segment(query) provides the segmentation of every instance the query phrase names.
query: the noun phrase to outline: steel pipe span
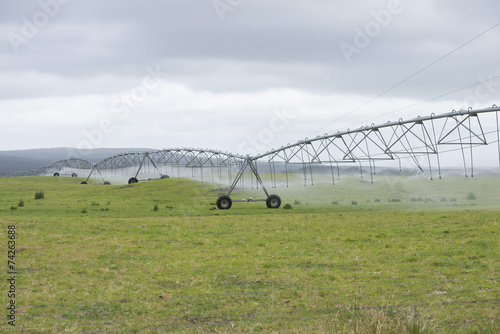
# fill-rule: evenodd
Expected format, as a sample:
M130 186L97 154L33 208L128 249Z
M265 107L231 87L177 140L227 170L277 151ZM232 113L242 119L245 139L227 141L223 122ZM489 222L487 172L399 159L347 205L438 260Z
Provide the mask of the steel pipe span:
M418 116L417 118L406 120L391 121L377 125L373 124L351 130L339 131L334 134L327 134L311 139L308 138L301 140L294 144L288 144L279 148L253 157L252 160L255 160L278 153L281 151L306 144L311 144L318 141L339 138L346 136L369 132L375 132L385 128L391 128L391 129L404 127L404 128L408 129L408 125L424 124L424 122L431 122L435 120L448 119L457 120L458 117L477 117L481 114L486 113L496 112L500 111L500 108L495 105L490 108L479 109L475 110L472 109L455 111L438 115L432 114L429 116L422 117ZM463 126L464 121L457 122L456 130L459 126ZM438 144L445 144L441 141L446 138L441 138ZM390 152L390 147L386 147L386 153ZM396 141L400 139L402 138L397 138Z
M314 170L320 168L322 172L331 173L331 182L335 184L336 179L340 178L340 164L359 164L361 176L363 172L363 163L367 165L372 183L377 163L384 161L397 161L401 172L401 161L410 161L421 173L428 171L432 180L434 176L442 177L443 162L441 156L446 153L456 152L458 156L458 162L463 165L465 176L474 176L476 147L496 143L496 153L488 157L495 156L500 168L500 126L498 114L500 108L495 105L489 108L461 110L442 114L419 117L407 120L402 119L377 125L373 124L331 134L326 134L312 139L308 138L252 157L248 157L225 195L218 197L217 206L221 209L229 209L232 204L230 195L247 171L254 176L256 185L261 187L265 194L268 208L279 208L279 195L269 194L258 171L260 160L267 159L268 168L266 172L270 178L271 187L276 188L278 173L288 186L290 172L303 174L304 185L314 183ZM487 115L492 116L486 123L482 121Z
M142 152L133 152L118 154L104 159L95 165L96 168L105 169L122 168L139 165L145 161L145 159L161 164L170 164L188 167L194 166L199 167L209 164L215 166L217 163L222 164L244 160L245 157L231 153L207 149L183 148L170 148L161 150Z
M95 164L87 159L73 157L67 159L59 160L55 162L48 166L43 167L34 172L35 175L42 175L47 176L48 173L54 176L67 175L71 175L73 178L78 176L77 172L81 171L92 170Z
M231 153L208 149L182 148L171 148L154 151L138 152L132 152L119 154L106 158L95 165L85 181L86 183L91 176L97 174L104 180L106 172L111 171L123 170L127 169L131 176L127 183L134 183L139 182L139 174L147 169L154 174L157 174L156 178L167 178L169 171L171 175L175 174L177 169L178 176L181 176L180 168L189 169L198 169L201 171L200 176L201 180L204 181L203 169L211 169L211 178L213 182L222 178L223 169L227 169L229 178L231 174L231 168L239 168L245 159L245 157Z
M496 150L495 154L489 154L488 159L496 157L500 169L500 135L499 108L494 104L491 108L459 110L437 115L433 114L406 120L401 119L377 125L373 124L321 136L311 139L307 138L255 156L246 156L210 149L188 148L172 148L143 152L131 152L114 155L94 164L86 159L72 158L58 161L37 171L38 175L52 172L56 174L69 169L90 170L85 183L92 177L102 178L106 185L105 177L110 173L127 172L130 176L129 183L138 182L140 173L155 175L147 180L172 176L177 172L177 177L182 177L181 169L191 170L190 177L203 181L207 179L214 183L222 183L227 182L230 186L228 192L217 201L217 206L222 209L231 208L230 194L240 182L244 181L246 175L250 174L251 184L262 188L266 195L266 199L261 199L272 209L280 206L279 196L269 194L259 173L264 168L272 187L276 187L278 173L288 186L288 173L303 173L304 184L314 184L314 169L321 168L323 173L329 169L333 185L340 176L340 164L359 164L360 174L368 168L372 181L377 165L383 162L398 161L400 171L402 162L408 162L423 173L428 171L431 179L437 175L441 179L443 164L442 154L455 153L466 177L474 176L477 147L490 145ZM25 173L32 175L33 171Z

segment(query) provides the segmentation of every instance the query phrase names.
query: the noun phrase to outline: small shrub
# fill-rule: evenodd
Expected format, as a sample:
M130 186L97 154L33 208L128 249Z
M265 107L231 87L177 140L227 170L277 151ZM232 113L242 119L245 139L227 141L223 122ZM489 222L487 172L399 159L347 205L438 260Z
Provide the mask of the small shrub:
M156 203L153 209L153 211L158 211L159 209L158 205Z
M86 214L87 212L86 208L83 208L81 212L82 213Z
M21 199L18 204L18 207L24 207L24 201Z
M441 197L443 198L440 198L440 202L447 202L447 199L445 197Z
M388 202L394 202L392 203L397 202L401 202L401 200L399 199L389 199Z
M472 192L469 192L467 195L467 199L470 200L476 200L476 194Z
M11 205L10 210L17 210L17 207L16 206L12 206Z
M374 200L374 202L379 203L381 202L381 200L377 198L377 199Z
M358 205L358 202L356 201L351 201L351 205Z
M296 199L293 204L296 205L301 205L301 202L300 201Z
M44 192L42 191L37 191L35 194L35 200L42 199L44 199Z
M457 199L456 198L452 198L451 197L450 202L457 202Z
M330 204L335 205L339 205L339 202L337 201L332 201L332 203Z
M293 209L292 205L288 203L282 208L287 209Z
M99 206L99 203L98 203L94 201L89 205L94 206Z

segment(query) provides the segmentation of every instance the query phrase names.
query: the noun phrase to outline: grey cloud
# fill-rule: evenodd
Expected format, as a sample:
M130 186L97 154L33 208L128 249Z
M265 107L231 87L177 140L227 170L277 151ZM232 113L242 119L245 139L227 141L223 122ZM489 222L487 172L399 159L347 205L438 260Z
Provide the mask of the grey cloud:
M19 101L26 109L44 114L44 110L37 109L36 98L79 97L79 101L100 104L93 109L109 110L111 102L120 94L138 85L146 74L146 67L158 66L168 75L165 82L183 85L194 94L212 93L221 96L235 91L248 95L283 88L293 88L319 97L334 94L353 96L352 109L344 102L340 110L328 100L326 108L338 113L349 111L416 73L498 22L500 3L496 0L486 0L479 3L466 0L424 1L402 0L398 3L402 9L388 19L382 16L398 0L352 1L243 0L221 19L211 0L148 1L83 1L42 0L33 2L15 1L0 2L0 102ZM498 61L500 30L499 26L386 93L383 97L423 101L500 74L500 65ZM9 38L13 34L22 35L24 24L44 9L39 3L47 3L64 2L53 16L15 51ZM216 126L234 125L240 121L241 100L235 99L223 111L235 110L231 118ZM155 110L140 109L146 115L162 113L167 100L155 95ZM474 95L474 88L446 97L461 102ZM356 45L356 34L371 27L369 41ZM357 47L349 62L341 48L343 42ZM314 110L315 105L304 105L302 110ZM126 123L115 132L127 132ZM100 96L95 100L86 100L85 96ZM490 99L480 99L481 103L490 103ZM95 111L96 122L102 117ZM216 118L218 110L210 110ZM202 130L196 127L190 133Z
M178 2L147 1L139 3L129 1L85 2L72 1L61 7L59 13L29 44L21 46L21 52L0 65L3 71L31 71L78 78L98 76L104 73L128 76L141 76L145 66L161 63L172 74L178 73L178 63L190 64L191 68L185 68L176 78L194 89L206 89L216 91L239 89L264 89L279 85L311 90L354 92L364 89L371 95L390 85L437 59L495 22L493 11L499 7L496 2L488 1L479 6L468 1L457 2L421 3L401 1L402 12L393 17L389 26L385 27L360 54L353 55L353 62L348 64L339 47L342 42L353 43L356 27L363 29L367 23L374 20L373 13L387 8L389 1L341 4L324 1L301 2L297 1L244 1L221 21L210 2L192 1ZM435 77L460 72L468 81L474 73L489 73L499 68L484 66L492 61L492 53L475 53L472 45L428 72ZM29 17L41 7L12 4L10 12L21 24L21 17ZM494 50L499 46L490 42L498 29L489 35L490 48ZM421 85L422 81L416 80L409 90ZM472 56L488 61L470 62ZM11 30L13 21L11 17L8 21ZM422 80L429 81L429 76L422 76Z

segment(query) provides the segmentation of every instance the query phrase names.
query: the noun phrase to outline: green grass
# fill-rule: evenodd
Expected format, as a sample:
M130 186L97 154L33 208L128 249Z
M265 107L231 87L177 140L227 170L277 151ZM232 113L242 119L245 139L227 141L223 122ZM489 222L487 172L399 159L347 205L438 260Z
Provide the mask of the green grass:
M319 184L314 186L267 189L282 196L282 209L267 209L264 202L234 203L231 210L214 210L220 187L181 179L166 179L123 186L80 185L77 178L40 178L0 178L0 209L4 253L7 258L7 225L16 224L17 304L17 331L24 333L162 333L166 332L205 333L289 332L294 333L496 333L500 331L499 255L500 181L498 177L470 179L454 178L432 181L420 178L381 177L373 184L347 177L335 185ZM232 198L263 197L261 189L245 189L233 194ZM9 329L5 319L0 325L1 333ZM44 198L35 200L35 192L44 191ZM292 210L283 209L286 203L294 204ZM11 210L22 199L24 206Z

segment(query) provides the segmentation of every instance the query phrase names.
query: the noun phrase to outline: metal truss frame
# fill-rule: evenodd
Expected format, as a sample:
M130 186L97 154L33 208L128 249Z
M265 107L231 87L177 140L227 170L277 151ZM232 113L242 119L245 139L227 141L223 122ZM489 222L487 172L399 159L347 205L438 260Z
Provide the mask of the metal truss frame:
M500 126L498 120L498 113L500 109L495 105L490 108L461 110L438 115L433 114L408 120L399 119L395 122L388 122L384 124L364 126L357 129L328 134L311 139L305 139L253 157L247 157L246 163L242 166L226 195L219 197L217 204L220 209L227 209L231 207L230 195L244 174L245 170L249 167L268 198L275 195L269 195L256 168L258 160L266 159L269 165L272 185L276 187L276 164L283 166L287 184L288 185L289 164L301 164L304 175L304 186L309 178L311 184L314 184L313 171L313 165L325 165L330 167L333 183L335 183L334 163L337 166L337 174L340 178L339 163L359 163L361 172L361 165L363 161L368 162L372 183L376 160L400 160L408 157L422 173L424 169L418 157L427 157L428 168L432 179L434 174L430 159L434 159L437 166L439 178L442 178L439 145L458 145L461 151L466 178L469 174L465 154L466 149L470 151L470 176L474 177L474 164L473 147L480 145L489 145L480 118L480 114L496 112L496 128L499 162L500 169ZM436 130L441 129L438 136Z
M424 170L416 157L421 156L435 156L439 167L439 145L459 145L461 150L470 149L475 146L488 144L479 116L484 113L499 112L500 108L494 106L489 108L474 110L470 109L455 111L439 115L432 114L426 117L419 117L408 120L400 120L383 124L366 126L357 129L329 134L312 139L306 139L251 158L255 160L266 158L270 163L280 161L286 165L294 163L308 165L315 164L352 163L366 161L373 163L377 160L394 160L409 157L422 172ZM499 125L497 120L496 128L497 136L499 131ZM439 125L441 129L438 137L436 129Z
M173 170L175 168L190 168L192 169L199 168L202 172L204 168L210 168L213 176L213 169L217 167L219 175L221 174L221 168L225 167L230 168L235 165L239 167L243 163L245 158L241 156L221 151L206 149L182 148L172 148L155 151L139 152L134 152L119 154L109 157L96 164L88 176L85 182L89 180L92 175L97 172L103 180L102 172L106 170L114 170L137 167L133 176L129 179L129 183L135 183L139 181L137 178L142 170L148 166L152 166L155 171L159 176L159 178L166 178L170 177L162 172L169 167ZM203 171L201 176L203 181Z
M37 172L37 174L42 174L45 176L48 174L55 176L69 175L73 177L78 177L76 171L81 170L92 170L95 164L87 159L79 158L72 157L72 158L65 159L57 161L48 166L40 168ZM70 172L62 172L66 169L70 169Z
M329 167L334 185L336 176L340 178L340 164L359 164L361 174L363 162L368 164L372 182L376 161L399 160L399 167L401 171L401 159L409 159L422 172L428 168L432 180L435 168L440 179L442 175L440 156L449 151L460 151L464 166L465 176L474 176L474 147L487 145L493 142L497 142L499 166L500 169L500 126L498 113L500 108L494 105L489 108L460 110L447 113L391 122L377 125L373 124L362 127L302 140L256 156L244 156L210 149L174 148L145 152L133 152L114 155L94 164L86 159L74 158L61 160L39 170L38 174L46 175L50 171L59 173L66 168L91 170L85 182L97 173L104 182L103 172L130 169L135 169L129 183L139 182L137 178L143 169L153 169L161 178L170 177L163 172L169 167L173 175L175 168L191 168L193 179L199 174L204 182L204 169L210 169L213 183L216 170L219 179L224 168L232 181L227 193L218 199L217 206L222 209L228 209L231 205L230 195L248 171L258 187L262 188L267 198L258 201L266 201L270 208L278 208L281 201L278 196L269 194L259 173L258 165L268 164L272 187L277 187L277 173L284 173L287 187L292 165L300 167L304 175L304 186L308 183L314 184L313 170L316 166ZM496 129L489 133L485 133L481 118L485 113L495 113ZM488 141L486 134L496 133L496 139ZM239 170L232 179L232 168ZM427 166L421 160L426 160Z

